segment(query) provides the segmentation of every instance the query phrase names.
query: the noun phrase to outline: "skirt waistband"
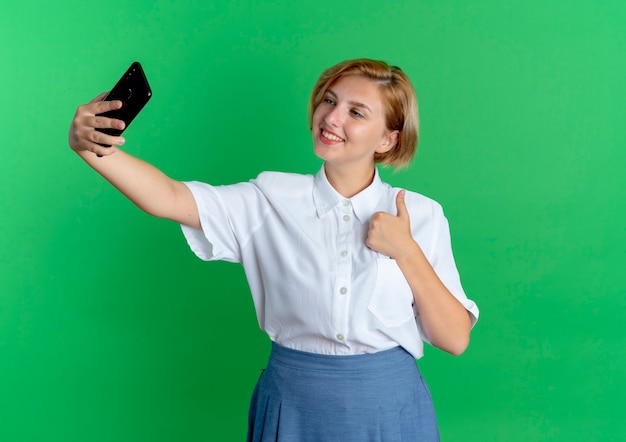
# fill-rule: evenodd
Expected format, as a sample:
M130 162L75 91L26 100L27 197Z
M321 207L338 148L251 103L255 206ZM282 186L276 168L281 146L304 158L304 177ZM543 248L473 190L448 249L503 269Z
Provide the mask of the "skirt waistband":
M394 366L410 360L415 363L413 356L401 347L397 347L370 354L342 355L330 355L313 353L292 349L273 342L270 355L270 362L274 362L294 368L313 370L350 371L361 371L378 370Z

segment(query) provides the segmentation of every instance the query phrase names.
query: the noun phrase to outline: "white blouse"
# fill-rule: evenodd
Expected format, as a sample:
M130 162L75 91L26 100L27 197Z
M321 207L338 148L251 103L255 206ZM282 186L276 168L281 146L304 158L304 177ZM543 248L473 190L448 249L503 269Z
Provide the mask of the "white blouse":
M395 260L369 249L365 244L370 217L379 210L396 215L396 189L381 181L377 171L372 184L353 198L344 198L329 184L323 167L315 176L272 172L264 172L250 182L224 186L213 186L197 182L185 183L193 193L199 212L202 231L182 225L183 232L192 250L202 260L222 260L242 263L247 277L260 327L277 343L297 350L334 355L370 353L401 346L417 358L423 357L423 341L427 341L410 288ZM480 313L475 303L467 298L463 290L452 253L448 224L438 203L422 195L407 191L405 199L410 217L412 234L443 283L471 314L473 324Z

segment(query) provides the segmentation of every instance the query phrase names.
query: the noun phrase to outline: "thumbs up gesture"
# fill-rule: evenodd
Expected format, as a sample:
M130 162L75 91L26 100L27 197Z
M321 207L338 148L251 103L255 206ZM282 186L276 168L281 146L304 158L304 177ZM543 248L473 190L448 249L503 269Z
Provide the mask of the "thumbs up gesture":
M370 249L390 257L390 258L397 259L410 251L415 245L410 229L410 220L405 201L405 190L400 190L396 197L397 214L395 215L383 212L378 212L373 215L371 219L366 244Z

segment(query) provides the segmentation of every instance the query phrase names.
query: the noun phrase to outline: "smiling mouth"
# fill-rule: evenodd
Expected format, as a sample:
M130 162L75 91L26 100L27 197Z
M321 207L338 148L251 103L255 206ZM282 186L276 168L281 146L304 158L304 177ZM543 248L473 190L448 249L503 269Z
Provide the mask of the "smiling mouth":
M325 138L329 140L337 142L341 142L345 141L345 140L331 133L326 131L323 129L321 129L321 135Z

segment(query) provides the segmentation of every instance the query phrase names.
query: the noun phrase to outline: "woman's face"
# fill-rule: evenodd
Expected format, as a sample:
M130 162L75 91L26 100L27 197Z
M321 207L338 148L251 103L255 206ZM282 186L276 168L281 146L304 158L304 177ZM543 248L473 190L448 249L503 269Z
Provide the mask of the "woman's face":
M328 89L313 115L312 133L315 154L332 166L341 167L354 167L361 171L365 167L371 168L374 163L374 153L383 153L391 149L396 143L399 131L389 131L386 127L382 97L377 84L370 80L363 77L351 75L341 78Z

